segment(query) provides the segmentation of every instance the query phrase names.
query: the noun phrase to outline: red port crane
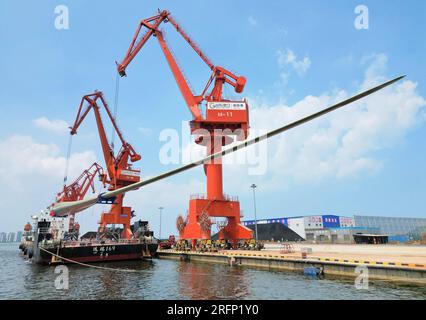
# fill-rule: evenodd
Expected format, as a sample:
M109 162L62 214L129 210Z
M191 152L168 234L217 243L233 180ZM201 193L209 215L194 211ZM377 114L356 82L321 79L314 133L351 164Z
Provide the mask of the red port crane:
M88 169L84 170L82 174L74 181L70 184L65 186L61 192L57 194L56 203L63 202L83 200L90 187L93 192L95 192L94 183L94 179L97 175L100 181L104 181L105 175L101 166L95 162Z
M216 66L207 58L196 44L184 31L166 9L154 16L140 21L130 45L124 58L121 63L117 63L117 71L122 76L126 76L126 68L151 36L155 36L158 41L185 101L193 117L190 123L191 132L196 138L195 142L206 147L208 155L221 151L223 146L230 144L234 139L243 140L248 136L249 126L248 105L246 100L236 101L229 100L222 97L222 90L225 83L232 86L237 93L241 93L246 83L245 77L236 75L222 67ZM197 239L209 239L211 234L211 217L226 217L227 223L219 232L219 238L231 240L235 246L239 239L252 239L252 231L241 225L240 207L239 200L223 195L222 166L220 158L215 161L205 164L204 168L207 179L207 196L192 196L189 202L189 212L186 220L179 216L177 224L181 239L190 239L194 249ZM198 95L193 93L169 48L159 27L162 23L170 22L176 30L188 43L212 71L211 75L202 93ZM206 111L204 117L201 110L202 103L204 103Z
M74 124L71 129L71 135L75 135L78 129L91 109L94 112L107 172L108 176L104 178L104 182L108 184L108 190L112 191L131 184L140 181L140 170L133 169L129 162L134 162L139 161L141 157L128 142L125 141L110 110L102 92L96 90L94 93L83 96L78 111ZM102 213L99 223L99 234L106 233L108 225L121 225L124 227L120 238L129 239L133 236L130 227L130 222L133 215L131 207L123 206L124 193L116 197L113 201L106 201L103 203L111 203L110 211ZM100 105L103 106L122 145L117 155L114 155L114 150L108 141L104 126L101 118Z
M103 168L95 162L88 169L84 170L78 178L70 184L64 186L62 191L57 194L55 202L52 207L58 203L83 200L90 187L93 194L95 191L94 180L97 175L100 181L104 182L105 186L105 180L106 176L103 172ZM78 224L74 224L76 211L65 214L65 215L69 215L70 219L69 228L69 232L75 231L79 228ZM50 216L61 216L61 214L56 215L52 212Z

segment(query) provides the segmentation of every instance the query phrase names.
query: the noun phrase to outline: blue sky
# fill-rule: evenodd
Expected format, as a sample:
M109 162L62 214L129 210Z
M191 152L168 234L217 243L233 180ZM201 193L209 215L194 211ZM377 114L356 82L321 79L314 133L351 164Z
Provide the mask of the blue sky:
M68 139L60 123L72 124L81 96L99 88L113 105L116 74L114 61L123 58L139 20L155 14L158 7L168 9L211 59L215 63L245 76L248 80L244 95L250 99L254 130L269 122L267 116L281 124L289 120L276 115L297 111L310 101L305 98L311 94L319 102L332 102L340 90L352 95L370 81L407 74L408 85L399 89L394 88L370 103L373 119L388 119L365 136L359 137L365 122L358 119L357 126L349 123L347 128L337 128L332 119L350 119L351 114L341 110L336 117L289 136L288 140L277 140L268 149L273 160L265 174L258 176L244 174L246 167L225 169L225 192L239 196L246 218L252 217L251 183L256 182L259 217L302 215L306 214L379 215L426 217L424 191L426 187L425 113L426 81L425 71L426 42L421 38L426 28L426 3L417 1L213 1L123 1L115 3L102 1L17 1L0 0L0 109L2 113L0 136L1 184L9 190L0 202L2 229L20 229L30 214L46 206L60 188ZM164 128L181 128L181 122L191 118L157 42L152 38L127 69L128 77L120 80L118 120L125 136L144 157L138 164L144 177L174 168L160 163L158 155L163 144L158 137ZM157 206L165 206L163 233L175 233L175 217L186 212L189 194L203 192L204 178L201 168L128 196L140 217L149 219L154 228L158 227ZM209 70L176 34L170 25L166 25L167 38L195 91L200 92L209 77ZM95 158L102 162L93 116L89 116L74 140L72 151L82 164ZM335 128L339 140L328 156L304 143L303 137L310 139L329 127L328 139ZM394 94L410 98L410 121L394 124L407 111L395 111L396 118L387 117L387 102L391 111L398 108ZM68 5L70 29L60 31L54 28L55 6ZM369 10L369 30L357 30L354 26L355 6L365 4ZM352 136L371 141L371 145L359 146L355 155L342 146ZM288 144L297 156L281 161L272 149L281 145L286 150ZM100 207L81 215L81 221L91 227L95 225ZM34 120L41 118L61 121L55 130ZM316 169L315 158L328 167L320 174ZM364 166L350 174L344 173L357 163ZM346 163L337 159L343 153L349 153ZM383 104L383 109L376 110L374 104ZM41 156L32 157L32 150ZM299 163L295 167L291 159Z

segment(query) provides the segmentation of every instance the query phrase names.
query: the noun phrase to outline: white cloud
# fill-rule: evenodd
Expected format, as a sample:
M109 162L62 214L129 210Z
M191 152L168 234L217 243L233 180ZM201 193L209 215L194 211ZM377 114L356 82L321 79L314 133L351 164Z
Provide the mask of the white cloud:
M268 174L263 177L269 189L280 189L292 183L309 184L328 178L345 179L379 171L387 162L377 154L380 150L391 148L400 143L413 127L425 121L426 100L416 92L417 84L409 80L404 80L340 110L301 126L270 140L267 147L268 153L264 158L268 163ZM256 105L255 101L250 101L251 109L250 119L252 128L270 130L299 119L346 98L356 92L340 91L326 92L318 96L307 96L293 105L281 103L274 105ZM365 90L385 80L384 72L386 68L387 57L383 53L369 57L364 79L356 91ZM238 179L226 179L237 191L239 185L248 183L251 178L247 176L247 166L230 165L227 169L227 176L242 177Z
M57 119L49 120L48 118L44 117L39 117L41 118L34 119L33 122L36 127L43 129L50 132L59 133L61 134L69 132L69 127L68 123L63 120Z
M63 177L65 170L66 158L59 155L60 151L58 147L54 144L44 144L36 142L32 137L18 135L14 135L0 142L0 180L5 180L17 187L22 187L44 178L51 178L59 180ZM75 177L95 161L96 157L92 151L84 151L86 152L72 154L70 158L69 173L69 177Z
M281 190L292 183L303 184L319 183L325 179L347 179L375 173L382 169L387 161L377 154L381 150L394 147L417 125L425 121L426 100L416 92L417 84L409 80L404 80L342 109L303 125L270 140L266 148L255 146L237 152L232 162L226 161L232 156L227 156L224 160L225 177L236 177L232 179L223 179L229 186L230 192L239 190L241 184L248 184L257 168L262 173L266 163L266 173L262 178L269 189ZM313 113L384 81L387 58L384 54L369 56L369 63L366 67L364 78L353 93L342 90L336 90L316 96L309 95L292 105L281 103L272 105L267 103L259 104L250 100L251 109L250 114L251 137L257 136L260 131L269 131ZM205 152L205 148L185 140L183 144L182 154L185 160L201 158ZM239 164L238 159L250 158L244 165ZM181 128L184 133L190 129ZM256 162L250 161L255 158Z
M362 87L366 89L376 84L385 80L384 75L387 67L388 59L386 55L382 53L378 54L373 54L365 56L361 59L361 64L368 66L365 72L365 78Z
M252 16L249 16L248 19L248 23L253 27L257 27L259 23L257 19Z
M54 199L56 193L61 190L66 161L65 157L60 155L60 150L57 145L39 143L29 136L14 135L0 141L0 184L2 187L2 206L9 209L0 214L1 219L0 228L3 230L14 230L21 229L24 223L29 220L29 216L48 206ZM91 151L86 151L71 154L69 170L68 174L69 178L69 182L76 178L83 170L88 168L96 159L95 154Z
M300 59L299 60L297 56L292 50L289 49L285 50L278 50L277 52L277 56L278 64L280 68L285 69L288 65L292 67L297 73L299 76L303 76L311 66L311 62L310 58L306 55L302 58Z

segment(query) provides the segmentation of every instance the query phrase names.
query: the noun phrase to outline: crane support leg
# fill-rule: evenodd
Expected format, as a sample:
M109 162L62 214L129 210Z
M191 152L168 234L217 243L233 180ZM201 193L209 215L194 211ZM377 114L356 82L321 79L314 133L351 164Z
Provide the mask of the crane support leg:
M132 216L131 207L122 207L123 201L123 195L119 195L116 200L116 202L111 207L110 211L102 213L101 218L99 224L99 232L101 233L106 231L107 225L123 225L123 231L120 238L127 239L131 239L133 234L132 234L130 226L131 226L131 220Z
M228 221L226 226L219 233L219 238L229 240L235 248L239 239L252 239L252 230L241 225L240 205L239 201L230 199L229 197L224 197L223 193L222 174L222 165L220 159L210 163L205 164L205 171L207 178L207 197L192 198L189 202L189 211L186 226L180 231L180 239L192 240L192 246L195 250L196 239L210 239L211 233L211 217L226 217ZM208 143L207 146L209 154L221 151L223 143L227 140L222 136L215 136L213 133L208 141L214 141L214 143Z

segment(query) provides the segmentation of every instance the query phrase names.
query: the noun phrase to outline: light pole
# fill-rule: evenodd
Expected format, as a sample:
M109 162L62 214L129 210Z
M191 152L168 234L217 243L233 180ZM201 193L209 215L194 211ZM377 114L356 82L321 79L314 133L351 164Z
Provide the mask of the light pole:
M255 188L257 188L257 185L253 184L250 186L253 190L253 197L254 209L255 225L255 237L257 243L258 241L258 235L257 220L256 205Z
M160 215L160 219L159 234L159 238L161 241L161 229L162 221L161 219L162 211L164 208L160 206L161 207L158 207Z

